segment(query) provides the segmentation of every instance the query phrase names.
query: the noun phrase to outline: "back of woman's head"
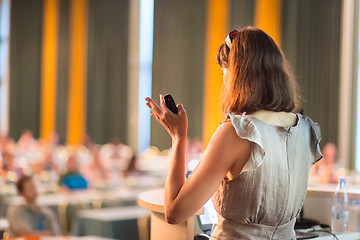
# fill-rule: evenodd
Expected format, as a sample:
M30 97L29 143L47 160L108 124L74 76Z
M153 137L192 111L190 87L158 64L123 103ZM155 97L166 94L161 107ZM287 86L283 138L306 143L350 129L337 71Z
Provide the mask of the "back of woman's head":
M279 112L282 111L289 112L294 111L298 104L300 98L297 84L294 77L282 52L270 36L261 30L253 27L248 27L241 30L233 36L228 45L224 43L220 47L217 56L217 62L222 68L226 68L229 74L227 79L224 79L224 85L222 97L222 108L225 113L238 113L247 112L249 114L258 110L267 110Z

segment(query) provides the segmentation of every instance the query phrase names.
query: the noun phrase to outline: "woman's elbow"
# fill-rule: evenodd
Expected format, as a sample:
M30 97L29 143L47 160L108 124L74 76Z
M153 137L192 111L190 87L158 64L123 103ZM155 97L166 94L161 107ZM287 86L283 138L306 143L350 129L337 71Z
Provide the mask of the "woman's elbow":
M179 224L183 222L185 220L183 219L179 216L180 215L171 210L166 210L165 215L165 219L167 223L172 224Z
M169 224L179 224L179 222L176 218L168 216L166 216L166 222Z

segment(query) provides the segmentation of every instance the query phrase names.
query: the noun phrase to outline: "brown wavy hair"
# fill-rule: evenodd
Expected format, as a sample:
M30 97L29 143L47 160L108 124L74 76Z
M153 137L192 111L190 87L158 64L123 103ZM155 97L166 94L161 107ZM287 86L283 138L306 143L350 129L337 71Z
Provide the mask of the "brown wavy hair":
M228 79L224 80L223 88L221 96L222 104L222 110L226 113L246 113L250 114L258 110L266 110L278 112L292 112L299 108L300 96L299 89L294 76L282 52L271 37L263 31L254 27L246 27L238 32L233 38L230 49L225 43L220 46L218 52L216 59L218 64L229 71Z

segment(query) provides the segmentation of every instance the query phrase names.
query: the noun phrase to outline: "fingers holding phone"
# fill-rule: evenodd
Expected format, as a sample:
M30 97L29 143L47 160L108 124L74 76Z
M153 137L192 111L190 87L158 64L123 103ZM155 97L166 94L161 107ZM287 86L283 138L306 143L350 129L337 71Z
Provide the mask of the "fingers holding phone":
M187 128L188 124L186 111L181 104L176 105L173 99L170 94L165 95L167 96L160 95L160 107L149 97L145 98L146 102L146 105L150 108L152 112L151 116L153 117L168 131L172 138L181 138L186 137L187 133Z

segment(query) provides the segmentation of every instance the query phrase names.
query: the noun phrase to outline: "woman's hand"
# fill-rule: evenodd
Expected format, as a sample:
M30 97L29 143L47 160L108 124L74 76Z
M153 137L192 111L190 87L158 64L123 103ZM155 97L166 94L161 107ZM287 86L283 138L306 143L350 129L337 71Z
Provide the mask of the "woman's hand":
M174 114L171 110L167 108L164 97L163 95L160 95L160 108L151 98L147 97L144 99L147 101L146 104L152 111L151 116L155 118L169 133L173 140L177 140L186 139L187 135L187 129L188 125L187 114L181 103L177 105L178 110L178 114Z

